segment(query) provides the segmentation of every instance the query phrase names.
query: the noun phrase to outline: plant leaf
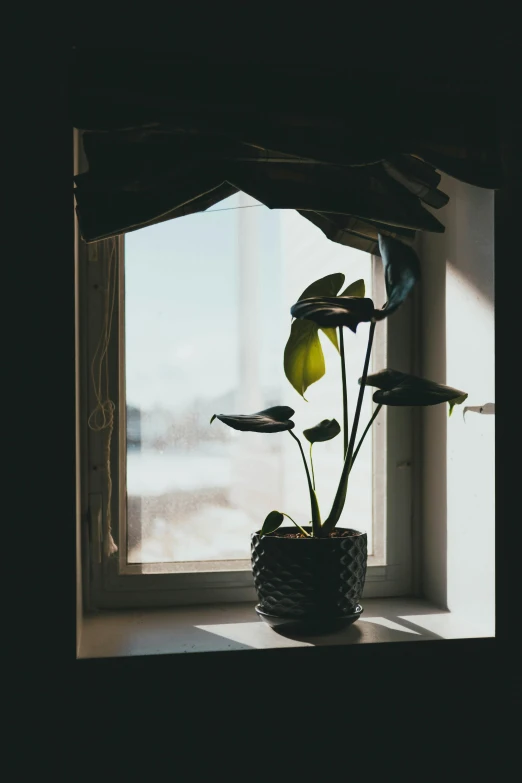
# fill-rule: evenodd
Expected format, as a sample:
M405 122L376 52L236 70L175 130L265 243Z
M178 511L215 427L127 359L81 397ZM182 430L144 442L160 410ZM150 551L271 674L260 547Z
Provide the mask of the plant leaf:
M317 280L305 289L298 299L298 301L302 299L318 296L335 296L339 291L345 280L345 275L342 273L333 273Z
M317 327L313 330L309 327L295 327L295 321L285 351L285 373L289 381L303 398L307 387L322 377L325 373L324 356L319 340L316 341ZM326 297L335 296L345 281L345 275L341 273L333 273L317 280L305 289L297 301L318 297ZM343 295L348 295L356 297L364 297L365 289L363 279L354 282L346 289ZM318 325L339 353L339 346L336 325L326 325L322 327Z
M294 428L295 424L291 419L295 412L293 409L287 406L275 406L249 415L236 415L216 414L211 418L211 424L215 417L235 430L244 431L266 433L272 433L286 431Z
M378 234L379 248L383 263L387 296L387 302L381 311L376 311L376 319L380 320L387 317L396 310L404 302L415 285L420 278L420 265L419 260L413 248L392 237Z
M458 404L462 404L468 396L467 394L464 394L460 396L455 398L454 399L449 401L449 416L451 416L453 411L454 406Z
M316 296L335 296L345 281L345 275L342 273L333 273L317 280L307 287L299 297L297 301ZM339 347L336 328L326 328L322 330L339 353Z
M394 406L429 406L455 400L455 404L463 402L469 396L463 391L422 378L390 369L386 369L367 377L367 385L379 387L379 391L374 393L373 400L379 404Z
M284 356L284 368L286 377L297 392L304 398L304 394L309 386L320 379L325 373L325 366L324 355L318 335L318 326L311 321L295 320L292 324L289 338L285 347Z
M330 440L337 436L341 430L340 426L336 419L324 419L315 426L303 431L303 434L310 443L323 442Z
M329 328L322 328L322 332L328 337L338 352L340 351L339 346L336 328L331 327Z
M365 286L364 279L358 279L352 283L342 292L341 292L340 296L347 296L365 298Z
M373 301L369 298L353 297L314 297L298 301L291 308L291 314L297 319L302 319L312 321L322 328L347 326L355 333L359 323L371 321L375 312Z
M367 376L366 385L374 386L384 390L390 390L399 385L401 382L415 377L402 372L387 368L376 373L370 374ZM359 385L361 381L361 378L359 378Z
M284 520L284 516L281 512L274 510L269 513L265 519L261 531L261 535L266 535L273 532L278 529Z

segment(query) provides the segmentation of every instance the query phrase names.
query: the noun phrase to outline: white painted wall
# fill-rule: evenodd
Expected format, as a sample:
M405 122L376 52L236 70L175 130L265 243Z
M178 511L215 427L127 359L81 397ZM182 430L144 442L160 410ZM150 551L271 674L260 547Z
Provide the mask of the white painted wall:
M424 409L423 470L422 590L426 597L453 611L479 617L485 613L494 616L495 416L470 412L463 418L463 406L457 406L449 419L447 405ZM435 213L446 227L445 234L423 234L420 247L423 276L421 291L423 305L422 328L422 374L428 378L467 391L469 396L464 405L479 406L494 402L494 191L473 187L444 176L439 187L450 196L449 205Z

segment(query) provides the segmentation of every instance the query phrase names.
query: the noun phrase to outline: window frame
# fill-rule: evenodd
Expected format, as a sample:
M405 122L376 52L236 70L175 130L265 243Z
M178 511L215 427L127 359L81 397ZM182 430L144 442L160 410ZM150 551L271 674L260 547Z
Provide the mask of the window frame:
M249 561L236 561L230 570L210 570L185 573L170 564L130 565L121 558L126 549L126 495L124 463L126 452L126 425L124 315L124 236L86 245L77 232L79 307L81 455L82 533L82 561L84 604L87 610L153 607L251 601L257 600ZM384 406L372 430L373 446L374 552L369 559L364 597L387 597L411 594L414 569L414 495L412 477L415 453L412 408L389 408ZM115 255L117 288L108 354L109 387L116 406L110 461L113 490L111 508L113 535L120 551L109 557L104 544L108 535L107 503L108 497L104 469L104 436L89 429L87 420L95 405L89 366L100 337L103 313L104 275L111 252ZM388 366L408 372L415 372L414 327L419 315L413 296L394 317L380 323L379 328L385 331L385 340L376 341L372 357L373 369ZM373 294L377 303L386 300L381 258L372 256ZM79 144L80 170L82 152Z

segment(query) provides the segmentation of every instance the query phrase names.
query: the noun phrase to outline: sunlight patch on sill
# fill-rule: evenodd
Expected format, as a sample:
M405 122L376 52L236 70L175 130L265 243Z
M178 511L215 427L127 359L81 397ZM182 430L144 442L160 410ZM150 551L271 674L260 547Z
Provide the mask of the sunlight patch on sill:
M485 617L480 620L474 619L457 614L447 612L439 614L400 616L399 619L412 622L419 626L422 626L427 631L438 635L445 639L480 638L495 637L495 621L493 616L489 617Z
M384 617L361 617L359 622L368 622L373 623L392 630L418 635L422 635L420 631L414 630Z

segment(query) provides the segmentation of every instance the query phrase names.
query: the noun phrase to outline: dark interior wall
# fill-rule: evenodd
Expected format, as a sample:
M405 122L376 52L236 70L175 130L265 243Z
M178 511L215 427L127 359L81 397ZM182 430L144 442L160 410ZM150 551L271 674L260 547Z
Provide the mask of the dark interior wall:
M119 31L115 40L109 16L102 29L97 19L88 17L80 6L71 10L75 22L73 40L77 46L112 48L146 47L157 52L177 52L217 59L225 57L234 61L282 62L295 63L327 62L378 70L383 73L401 71L413 78L429 73L442 75L452 73L460 79L489 77L494 69L507 62L512 34L504 19L495 19L492 15L469 14L468 9L453 8L450 16L432 11L423 14L419 9L414 13L401 12L396 7L330 4L310 7L280 4L275 14L271 8L243 6L232 7L177 4L171 19L165 19L165 29L156 31L154 37L147 37L147 20L142 18L143 28L138 31L132 19L118 19Z

